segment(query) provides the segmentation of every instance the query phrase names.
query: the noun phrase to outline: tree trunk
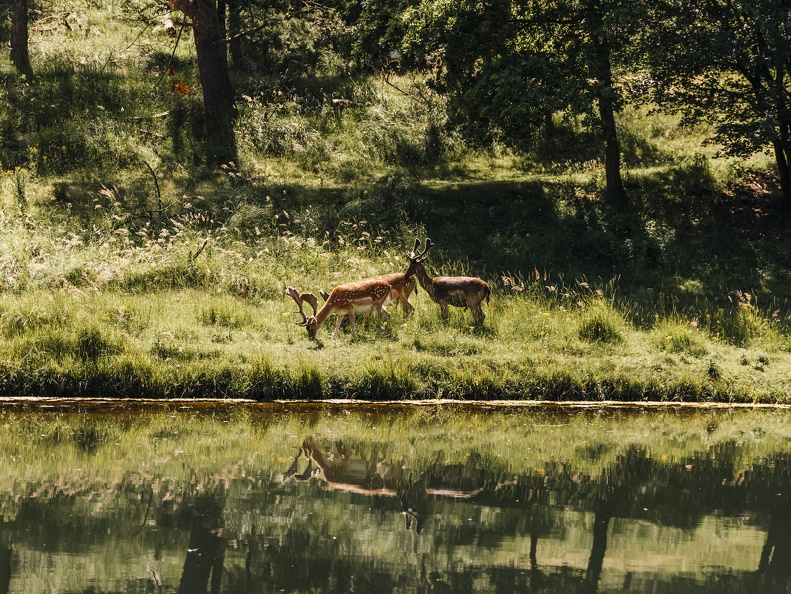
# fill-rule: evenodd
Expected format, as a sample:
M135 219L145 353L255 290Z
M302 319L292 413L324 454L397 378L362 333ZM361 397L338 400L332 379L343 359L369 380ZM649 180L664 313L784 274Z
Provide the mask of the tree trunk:
M607 536L610 520L614 514L615 510L615 502L610 500L599 501L599 506L595 513L593 532L593 542L588 564L585 581L580 591L586 594L593 594L597 592L607 546Z
M224 558L224 552L221 540L217 533L218 520L201 515L196 515L193 519L188 549L178 590L178 594L197 594L206 593L211 585L211 593L219 592L220 581L222 577L222 566Z
M29 58L28 41L29 37L28 32L28 13L27 0L14 0L13 4L12 19L11 48L11 59L18 72L27 76L32 76L32 70Z
M227 63L225 43L214 0L169 0L170 7L183 13L192 20L193 32L195 40L197 58L204 98L204 106L207 120L208 156L216 165L236 159L236 151L233 127L236 111Z
M783 204L787 211L791 211L791 140L790 136L791 124L787 119L781 117L779 126L780 136L779 140L775 140L773 144L780 182L782 194ZM783 113L785 110L782 105L778 109L779 114Z
M775 141L773 144L782 193L783 201L787 208L791 208L791 172L789 169L789 163L787 155L780 141Z
M593 44L592 69L597 79L599 112L605 144L605 167L607 190L607 196L612 206L619 207L627 207L627 196L622 182L621 171L621 153L615 119L615 105L616 93L613 83L611 56L611 49L607 39L607 33L602 19L601 8L596 2L588 4L587 19Z
M10 590L10 584L12 569L12 563L13 549L9 544L5 544L0 547L0 594L7 594Z
M617 134L613 105L611 99L600 97L599 102L600 115L605 141L605 167L607 190L607 195L611 204L617 207L626 207L626 193L622 182L621 171L621 152ZM605 95L610 94L606 90Z

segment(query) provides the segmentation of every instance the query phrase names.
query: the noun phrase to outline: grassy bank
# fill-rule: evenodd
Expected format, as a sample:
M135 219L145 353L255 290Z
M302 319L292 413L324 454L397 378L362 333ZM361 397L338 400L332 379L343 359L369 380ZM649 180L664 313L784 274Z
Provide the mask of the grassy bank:
M99 9L80 2L59 2L47 10L71 9L72 27L31 27L35 81L20 79L5 60L0 65L4 86L0 244L0 389L3 395L94 395L161 398L192 396L271 398L522 398L787 402L791 393L791 327L788 225L763 157L744 163L717 157L715 148L703 144L707 130L682 129L674 118L633 108L620 115L629 211L613 212L603 200L603 165L587 148L591 138L568 124L528 155L498 147L474 148L443 125L442 102L418 77L353 77L330 69L293 76L275 73L234 74L240 110L237 126L239 161L214 170L202 164L200 93L176 93L174 80L196 85L193 47L183 42L168 62L173 41L157 28L137 30L116 5ZM318 343L308 341L284 289L290 285L309 291L407 268L404 255L416 236L432 238L436 245L427 263L433 273L477 275L494 289L483 327L473 327L470 313L456 309L446 325L423 290L412 298L416 314L407 320L397 311L379 336L371 324L356 342L348 332L331 342L331 325L321 330ZM333 108L334 97L351 98L351 108Z

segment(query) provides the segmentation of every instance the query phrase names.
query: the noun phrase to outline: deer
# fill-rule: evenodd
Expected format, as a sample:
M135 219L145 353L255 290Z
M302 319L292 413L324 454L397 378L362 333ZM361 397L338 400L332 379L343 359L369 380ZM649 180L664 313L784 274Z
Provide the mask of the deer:
M391 288L391 293L388 297L384 305L389 305L395 303L399 304L405 317L410 316L414 309L408 300L412 293L417 291L417 284L415 278L404 273L392 273L374 277L370 280L381 280L390 284ZM414 256L420 245L420 240L416 238L413 250L406 257ZM319 292L325 302L331 295L321 288ZM389 320L389 313L383 306L383 313ZM363 322L364 324L369 312L363 312Z
M391 286L385 281L370 279L359 281L336 286L321 308L317 310L318 300L312 293L301 293L293 287L287 287L286 292L297 304L299 308L298 312L304 320L296 324L306 328L309 339L315 339L319 330L329 316L335 313L337 318L336 328L332 338L337 338L338 331L343 320L348 316L355 339L359 339L355 327L355 312L369 312L374 309L377 314L377 331L380 329L384 303L391 293ZM304 312L303 307L305 302L311 305L314 314L308 317Z
M423 263L427 257L427 253L433 245L430 238L426 238L424 250L419 254L413 253L408 256L410 263L406 273L406 277L416 276L420 285L434 302L440 305L442 319L447 322L449 316L448 311L448 305L467 308L471 311L476 324L482 325L485 317L480 304L485 300L489 303L490 291L489 284L477 277L457 276L450 276L430 277L426 271ZM416 239L416 251L419 244Z

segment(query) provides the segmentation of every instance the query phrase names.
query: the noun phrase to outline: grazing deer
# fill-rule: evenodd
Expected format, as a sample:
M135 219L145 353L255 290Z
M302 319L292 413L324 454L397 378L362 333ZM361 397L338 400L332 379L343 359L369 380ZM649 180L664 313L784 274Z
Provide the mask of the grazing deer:
M413 276L408 276L404 273L391 273L374 277L369 280L379 280L387 282L391 288L391 292L384 305L389 305L395 303L400 305L405 317L407 317L414 311L414 307L409 303L408 299L413 292L417 293L417 282ZM412 251L407 257L413 257L420 245L420 240L416 238L414 247ZM321 296L326 301L330 295L325 290L320 289ZM370 310L367 312L363 312L363 325ZM383 306L382 310L388 320L389 314ZM356 310L360 312L363 310Z
M461 276L445 277L430 277L425 270L423 263L427 256L428 250L434 245L427 237L424 250L419 254L413 253L409 255L410 264L405 275L407 277L416 276L421 286L428 294L432 300L440 305L442 319L448 321L448 306L465 307L471 311L476 324L483 324L485 316L480 305L484 299L489 303L490 287L486 282L478 278ZM416 240L416 249L419 244Z
M286 294L296 302L299 307L298 313L302 316L303 321L296 324L306 328L310 339L315 339L319 330L328 317L333 314L337 314L337 322L333 340L337 337L338 330L342 321L347 317L350 321L353 335L358 338L355 327L355 312L370 312L373 308L377 313L377 330L381 327L382 307L391 292L390 285L386 282L373 279L364 280L337 286L332 292L322 307L317 310L317 298L311 293L301 293L293 287L287 287ZM309 303L313 309L313 314L309 318L303 311L304 302Z

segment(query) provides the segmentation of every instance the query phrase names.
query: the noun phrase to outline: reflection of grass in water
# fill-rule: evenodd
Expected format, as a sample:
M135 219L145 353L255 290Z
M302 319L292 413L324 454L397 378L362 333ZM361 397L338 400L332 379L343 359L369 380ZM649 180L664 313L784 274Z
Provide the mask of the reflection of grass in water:
M559 462L587 476L600 476L631 447L639 447L649 457L662 461L681 461L692 455L712 455L739 468L756 459L788 451L791 431L783 412L727 411L690 413L605 414L530 412L466 412L454 406L439 406L379 417L366 414L288 414L265 418L250 412L199 414L171 409L167 412L145 413L136 418L73 414L3 414L4 431L0 435L0 454L6 467L0 486L7 494L24 485L69 475L73 485L80 475L90 483L116 480L129 473L178 481L188 480L192 474L202 477L248 473L271 481L288 466L303 439L312 434L321 448L329 450L335 441L359 445L368 452L374 444L390 461L402 456L410 469L422 469L439 459L446 463L461 463L474 451L500 472L527 474Z

